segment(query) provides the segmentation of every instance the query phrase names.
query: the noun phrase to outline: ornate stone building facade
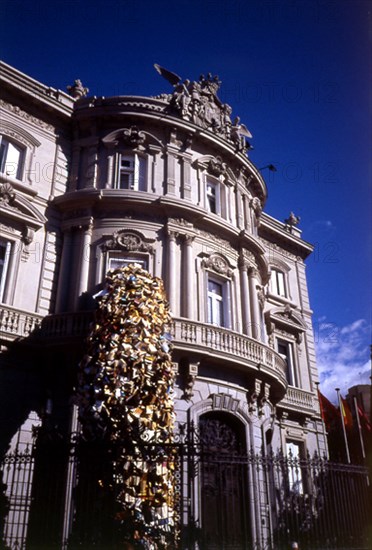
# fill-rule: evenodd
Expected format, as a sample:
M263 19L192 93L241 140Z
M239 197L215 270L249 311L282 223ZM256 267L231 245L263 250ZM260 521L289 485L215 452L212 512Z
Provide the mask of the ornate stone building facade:
M70 87L69 95L46 86L2 63L0 136L1 144L0 195L1 210L0 335L2 348L1 419L2 453L12 446L29 444L35 426L47 423L66 433L77 426L76 409L71 400L76 372L94 306L94 295L100 290L108 269L136 262L164 280L173 317L172 335L174 368L177 373L176 406L178 425L202 426L211 448L226 449L236 444L246 452L278 452L300 456L327 452L316 389L318 379L304 262L313 247L303 240L294 215L283 223L264 213L268 190L261 173L248 157L250 132L218 97L219 78L202 75L198 81L185 81L157 66L158 72L173 84L173 91L156 97L90 97L79 81ZM258 490L247 484L251 540L256 541L264 528L269 533L268 506L259 504ZM210 521L210 529L215 529L213 514L207 517L204 495L210 483L205 475L189 502L201 526ZM208 502L211 510L215 504L210 493Z

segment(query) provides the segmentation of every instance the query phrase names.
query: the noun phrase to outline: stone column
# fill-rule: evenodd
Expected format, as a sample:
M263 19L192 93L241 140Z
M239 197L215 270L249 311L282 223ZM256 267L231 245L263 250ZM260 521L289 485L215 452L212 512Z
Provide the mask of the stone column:
M167 277L168 299L171 309L174 315L176 312L176 245L176 241L177 233L173 231L168 231L168 247L167 270Z
M250 267L248 270L249 288L250 296L251 318L251 329L252 337L260 341L260 332L261 323L260 308L259 304L257 291L258 281L258 270L254 267Z
M185 260L184 283L184 305L185 303L184 312L186 317L191 319L193 318L194 304L194 294L195 276L195 272L193 268L193 243L194 237L191 235L185 235Z
M72 234L72 229L68 228L64 233L63 238L62 252L59 270L59 276L57 293L56 300L56 312L58 313L65 310L66 304L67 292L69 284L69 277L71 265Z
M240 287L241 287L241 307L242 313L243 333L249 336L253 335L252 334L250 322L250 301L248 281L248 265L242 257L239 261Z
M83 227L83 231L81 240L79 264L78 273L78 277L76 297L76 306L78 306L79 300L81 295L88 290L88 286L90 265L91 241L93 225L93 220L94 219L90 218L88 225Z

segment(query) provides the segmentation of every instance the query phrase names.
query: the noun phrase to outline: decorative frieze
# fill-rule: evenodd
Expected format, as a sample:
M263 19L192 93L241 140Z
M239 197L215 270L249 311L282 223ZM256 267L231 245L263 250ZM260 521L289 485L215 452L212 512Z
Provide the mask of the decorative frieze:
M4 101L0 99L0 107L5 109L21 118L46 130L50 131L54 131L54 127L51 125L34 116L33 116L26 112L22 110L17 106Z
M122 250L130 252L139 251L144 252L148 252L153 253L153 246L147 242L143 236L139 232L124 230L119 231L115 232L111 240L102 245L101 247L104 251L109 250Z
M233 271L229 267L227 260L221 256L216 254L212 254L209 258L203 259L202 266L206 268L214 271L219 274L221 274L228 277L232 277Z

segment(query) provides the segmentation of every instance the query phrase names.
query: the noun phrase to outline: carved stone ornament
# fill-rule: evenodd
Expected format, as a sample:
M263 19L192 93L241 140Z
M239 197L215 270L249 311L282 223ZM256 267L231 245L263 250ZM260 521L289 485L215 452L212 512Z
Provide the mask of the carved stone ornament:
M250 202L251 206L257 217L258 218L259 218L262 212L262 205L260 200L258 197L254 197Z
M227 262L225 259L218 255L211 255L210 257L204 260L203 265L207 268L215 271L216 273L225 275L226 276L231 277L232 275L232 271L229 267Z
M257 295L259 304L262 309L264 308L266 298L265 295L264 291L262 287L259 287L257 290Z
M136 126L131 126L130 128L123 130L122 136L121 136L123 141L132 147L138 147L142 146L145 142L146 138L144 132L140 131L139 130Z
M210 160L208 164L208 172L212 175L219 177L226 174L227 166L222 160L221 157L218 156L213 159Z
M67 86L68 93L74 98L76 99L80 99L81 97L85 97L89 93L89 89L83 86L81 81L80 79L76 79L73 85L71 85Z
M46 130L53 131L55 127L37 118L22 110L17 106L6 102L0 99L0 107L1 107L13 113L19 117L25 119L26 121L36 125Z
M173 85L174 89L173 94L163 94L157 97L169 103L169 110L172 114L177 113L180 117L214 133L234 144L237 150L244 153L248 148L244 137L252 137L245 125L241 123L238 116L232 123L231 117L232 109L230 105L222 103L217 94L221 84L218 76L213 76L209 72L207 76L201 75L198 81L182 80L180 76L156 64L155 69L169 82Z
M114 234L112 240L106 243L102 248L105 250L122 250L131 252L135 251L148 252L153 252L153 247L148 243L144 242L144 239L138 234L132 231L121 230Z
M297 216L292 212L290 212L290 214L288 218L283 221L287 224L287 225L291 227L296 226L300 223L301 218L298 216Z
M199 363L190 363L185 374L183 398L187 401L191 400L194 394L193 390L196 379L198 375Z
M4 205L8 205L12 206L16 197L16 194L11 184L7 183L5 183L0 186L0 204L4 206Z
M23 231L22 238L23 242L27 245L31 244L34 238L35 232L34 230L28 227L26 227Z
M212 397L212 405L213 409L222 409L234 413L238 408L239 404L239 400L226 393L219 393L217 394L213 394L209 397Z

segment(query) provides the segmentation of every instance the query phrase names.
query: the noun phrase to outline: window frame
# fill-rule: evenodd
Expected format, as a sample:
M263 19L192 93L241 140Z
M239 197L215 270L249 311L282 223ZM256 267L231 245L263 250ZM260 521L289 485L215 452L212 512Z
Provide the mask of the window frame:
M214 180L207 175L206 182L206 204L208 212L213 213L211 214L221 215L221 195L220 182ZM208 188L214 189L214 195L208 192ZM214 203L213 209L211 206L211 198Z
M5 134L0 134L0 173L4 175L18 180L22 179L24 164L25 164L26 148L23 144L20 144L16 141L11 139ZM9 148L10 146L16 150L19 154L19 159L18 157L15 173L12 171L6 170L7 163L12 161L7 160L9 153Z
M11 240L0 238L0 247L5 249L4 255L4 259L0 258L0 303L3 303L4 298L9 280L10 268L12 248L14 245Z
M276 267L272 267L271 270L270 281L269 285L270 293L273 295L278 296L282 298L289 298L288 288L287 273L284 271ZM283 291L281 293L281 286Z
M277 338L276 347L278 353L284 360L286 364L286 377L289 385L293 387L300 388L300 380L297 365L297 361L295 355L295 342L290 341L282 338ZM286 353L281 353L279 346L281 345L286 348Z
M147 165L147 157L135 152L118 152L116 156L116 166L114 180L114 189L127 190L142 191L146 192L148 190L147 173L148 166ZM126 169L122 166L123 160L128 161L133 161L133 167ZM128 175L128 186L121 186L121 179L122 175Z
M207 322L212 325L228 329L231 327L231 281L227 279L221 278L211 273L207 273L207 283L206 287L207 299ZM221 288L221 293L219 298L215 297L219 295L210 290L210 283L217 285ZM216 315L212 314L216 309L215 305L219 303L220 313ZM222 318L222 323L217 322L219 317ZM210 302L213 305L211 310Z

